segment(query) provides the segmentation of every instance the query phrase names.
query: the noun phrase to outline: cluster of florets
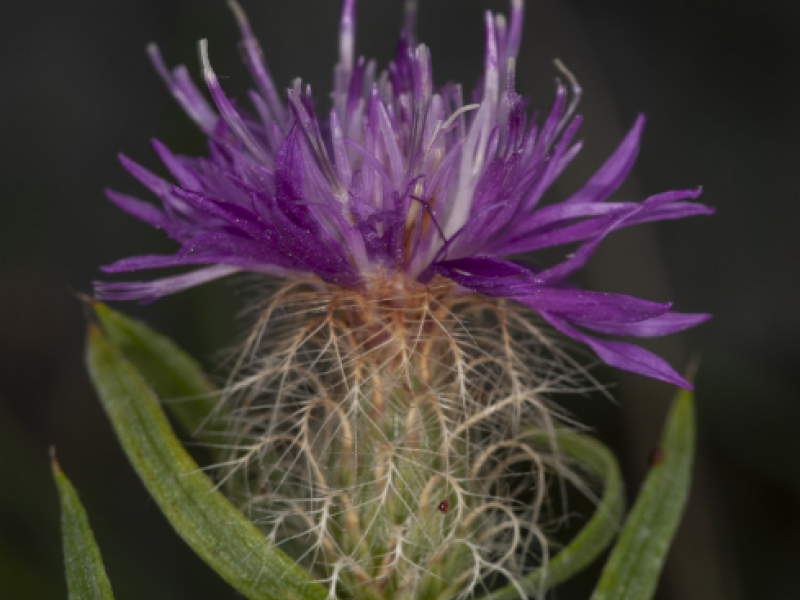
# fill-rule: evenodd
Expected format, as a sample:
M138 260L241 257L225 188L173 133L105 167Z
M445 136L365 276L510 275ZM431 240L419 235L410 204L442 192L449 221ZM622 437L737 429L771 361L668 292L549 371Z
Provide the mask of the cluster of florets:
M325 120L315 114L310 89L297 80L283 101L276 90L259 47L241 10L234 5L246 60L257 89L249 94L254 112L235 106L223 91L210 64L206 42L200 42L203 73L217 112L212 109L181 66L170 73L153 47L150 54L174 96L209 139L208 158L178 157L157 141L154 147L176 182L171 184L123 157L123 166L161 199L162 208L113 191L109 198L124 210L167 233L181 245L175 255L131 257L104 268L111 273L161 267L207 265L190 273L147 282L98 284L98 295L110 299L155 298L242 270L296 280L311 276L330 286L363 290L384 273L399 274L424 285L441 276L458 284L456 291L510 299L529 307L561 333L589 346L603 361L615 367L688 387L688 383L660 358L632 344L598 338L595 334L647 337L668 334L703 322L709 315L674 313L669 303L654 303L624 295L576 289L567 283L609 232L635 224L713 212L708 207L688 201L698 196L699 189L658 194L639 203L607 202L634 164L645 119L640 116L611 157L577 192L562 202L541 207L541 197L581 149L574 139L582 118L574 113L581 91L567 71L568 86L558 83L554 105L540 124L525 117L526 101L514 91L515 63L523 26L523 0L512 0L510 18L487 13L484 73L468 105L458 84L435 90L430 51L415 40L413 2L398 42L396 57L384 73L354 54L355 0L344 0L340 32L340 59L335 69L332 109ZM543 270L524 266L503 257L561 245L578 245L560 262Z

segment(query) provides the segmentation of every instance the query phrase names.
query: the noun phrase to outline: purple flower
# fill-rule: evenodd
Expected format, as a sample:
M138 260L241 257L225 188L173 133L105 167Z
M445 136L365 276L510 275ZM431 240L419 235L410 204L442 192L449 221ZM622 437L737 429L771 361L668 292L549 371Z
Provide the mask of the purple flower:
M466 104L459 84L434 89L430 51L415 40L414 13L410 10L397 45L396 58L383 73L354 53L355 0L344 0L340 31L340 58L334 72L333 106L328 116L316 116L310 89L297 80L283 101L275 88L260 49L239 6L233 6L243 38L245 60L257 88L249 93L250 108L234 104L222 89L209 61L206 41L199 43L203 73L214 107L208 103L182 66L169 72L155 47L150 47L151 58L175 98L208 137L208 157L177 156L156 140L153 146L176 183L167 182L123 156L123 167L161 199L162 208L110 190L109 199L128 213L164 231L181 245L176 254L136 256L103 267L109 273L178 266L206 265L182 275L145 282L97 283L97 296L107 299L153 299L242 270L284 277L312 274L330 285L358 287L390 272L424 284L436 276L447 277L467 290L511 299L529 306L561 333L588 345L609 365L689 388L689 384L662 359L634 345L600 339L589 333L645 337L669 334L704 322L710 315L671 313L671 306L622 295L576 289L566 284L570 275L580 269L602 239L613 230L639 223L713 213L712 209L692 201L700 189L662 193L636 203L606 201L631 171L645 119L641 115L612 155L584 186L563 202L541 207L540 198L576 155L582 144L574 139L582 118L573 114L582 91L567 71L568 87L559 82L552 108L539 124L525 115L527 101L514 90L515 61L521 37L523 1L512 0L510 19L486 13L485 73ZM577 244L577 249L556 265L538 271L501 258L563 244Z

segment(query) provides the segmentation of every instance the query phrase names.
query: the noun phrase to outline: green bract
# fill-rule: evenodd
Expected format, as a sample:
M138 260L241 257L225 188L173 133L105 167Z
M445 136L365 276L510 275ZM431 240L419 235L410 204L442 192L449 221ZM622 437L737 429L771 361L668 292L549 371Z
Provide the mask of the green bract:
M694 448L695 420L693 397L692 392L680 391L674 403L650 472L628 517L591 600L649 600L654 594L656 586L666 555L685 506L690 487Z
M200 431L209 432L203 423L216 408L215 398L216 388L203 373L199 363L169 339L143 324L111 309L102 303L93 303L93 307L106 336L140 372L161 400L174 400L167 405L170 412L186 433L193 435Z
M53 454L52 461L53 474L61 501L62 527L65 566L70 600L113 600L113 595L100 553L89 525L87 517L74 488L61 470Z
M88 362L89 370L109 418L131 463L168 520L194 551L236 589L253 600L322 599L328 595L323 587L311 581L310 577L270 543L253 525L220 494L178 441L149 384L122 352L96 325L89 328Z

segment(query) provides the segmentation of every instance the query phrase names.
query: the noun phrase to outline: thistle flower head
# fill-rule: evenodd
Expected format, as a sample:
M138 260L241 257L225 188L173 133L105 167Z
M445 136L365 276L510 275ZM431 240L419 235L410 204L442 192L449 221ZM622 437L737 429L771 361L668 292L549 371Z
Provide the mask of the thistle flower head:
M200 44L202 71L213 105L195 86L184 67L169 71L154 46L150 57L175 98L209 139L207 157L176 156L158 141L153 145L175 183L168 182L122 156L124 168L160 198L161 207L110 190L107 195L123 210L164 231L181 245L175 255L130 257L104 268L111 273L165 267L200 266L185 274L145 282L96 284L99 296L112 299L152 299L240 271L263 273L286 281L265 305L255 306L255 324L223 396L226 431L219 445L230 454L219 466L219 482L271 540L328 585L331 597L424 600L467 598L502 583L526 598L541 591L525 575L548 560L547 519L555 516L548 493L553 480L587 489L558 449L556 430L563 415L547 399L553 392L581 389L572 361L527 318L531 308L556 330L586 345L611 366L689 387L663 360L634 345L601 339L594 334L648 337L671 333L705 321L709 315L671 313L671 305L576 288L567 283L609 232L639 223L710 213L708 207L692 202L700 190L666 192L635 203L608 201L633 166L644 121L641 115L612 155L579 190L561 203L542 205L541 198L579 152L577 106L582 91L566 68L549 111L539 120L526 116L527 101L514 91L516 59L522 32L523 0L512 0L510 18L486 13L483 75L467 102L458 84L435 88L430 51L415 40L414 3L410 1L394 59L385 71L355 55L355 0L344 0L330 112L318 116L310 89L297 80L285 95L278 93L242 9L232 4L241 32L245 61L255 84L248 107L234 103L223 90L211 65L206 41ZM532 268L510 260L516 255L567 244L572 252L547 268Z
M541 197L582 148L575 137L582 118L574 113L582 91L565 68L566 84L559 82L551 110L538 122L526 116L527 101L514 91L516 60L522 29L523 1L512 0L510 18L486 13L483 75L467 101L459 84L435 88L430 50L415 39L413 2L409 6L394 60L384 72L355 53L355 0L344 0L330 112L317 115L310 88L298 79L285 95L277 92L259 46L242 11L234 3L245 59L256 87L249 93L250 107L235 104L223 90L211 65L206 41L200 43L202 70L214 107L208 103L182 66L170 72L153 46L150 57L175 98L208 138L209 156L198 158L175 155L156 140L153 146L175 181L169 183L123 156L123 166L162 201L162 208L113 191L107 194L121 209L162 230L181 245L173 256L134 256L104 267L110 273L164 267L206 265L183 275L136 283L98 283L98 296L110 299L152 299L243 270L292 279L312 276L329 285L361 289L382 277L403 278L425 284L440 276L455 282L461 290L510 299L530 307L561 333L589 346L606 364L687 387L688 383L660 358L634 345L600 339L593 334L649 337L671 333L704 322L709 315L672 313L671 306L622 295L577 289L567 283L570 276L582 267L603 238L614 230L640 223L711 213L709 208L689 201L699 196L699 189L661 193L637 203L607 201L633 166L645 118L639 116L614 153L580 189L562 202L541 206ZM564 244L579 245L563 261L543 269L521 266L507 257Z

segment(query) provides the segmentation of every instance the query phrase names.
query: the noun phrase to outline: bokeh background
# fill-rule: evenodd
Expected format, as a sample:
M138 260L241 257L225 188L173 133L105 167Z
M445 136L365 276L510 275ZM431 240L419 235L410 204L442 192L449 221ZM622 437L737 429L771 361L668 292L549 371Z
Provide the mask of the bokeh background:
M681 368L698 359L699 454L692 499L658 591L660 600L796 599L800 588L800 426L798 228L800 221L800 111L796 110L800 75L800 4L794 0L681 0L645 3L632 0L529 0L517 84L542 110L550 106L557 56L576 74L584 89L585 149L559 182L558 195L576 188L607 156L641 110L649 117L638 164L617 198L631 201L665 190L704 185L703 201L718 208L716 217L664 223L615 234L590 263L584 282L597 288L675 302L678 310L714 312L714 320L696 330L650 345ZM145 43L157 40L169 64L184 62L197 74L196 40L209 37L212 61L230 95L243 95L249 84L237 54L235 24L222 0L42 0L6 3L0 23L0 187L0 597L20 600L65 598L57 501L48 471L47 446L53 444L86 505L118 598L236 598L175 536L126 463L85 374L82 355L85 319L73 292L89 292L98 266L128 255L173 250L161 235L123 215L104 200L103 187L144 194L116 161L119 150L160 171L148 139L157 137L182 154L203 153L202 138L166 92L145 56ZM337 49L338 2L330 0L242 0L280 87L300 75L313 86L319 106L325 106ZM673 390L659 383L599 370L598 377L616 382L617 406L603 399L577 400L574 407L622 457L630 497L637 491ZM171 335L212 369L219 351L237 338L239 299L235 285L217 283L148 305L121 307ZM432 48L436 80L474 81L480 71L483 46L482 9L508 10L505 0L421 0L419 35ZM400 0L361 0L356 51L388 62L403 11ZM598 569L554 595L560 599L585 597Z

